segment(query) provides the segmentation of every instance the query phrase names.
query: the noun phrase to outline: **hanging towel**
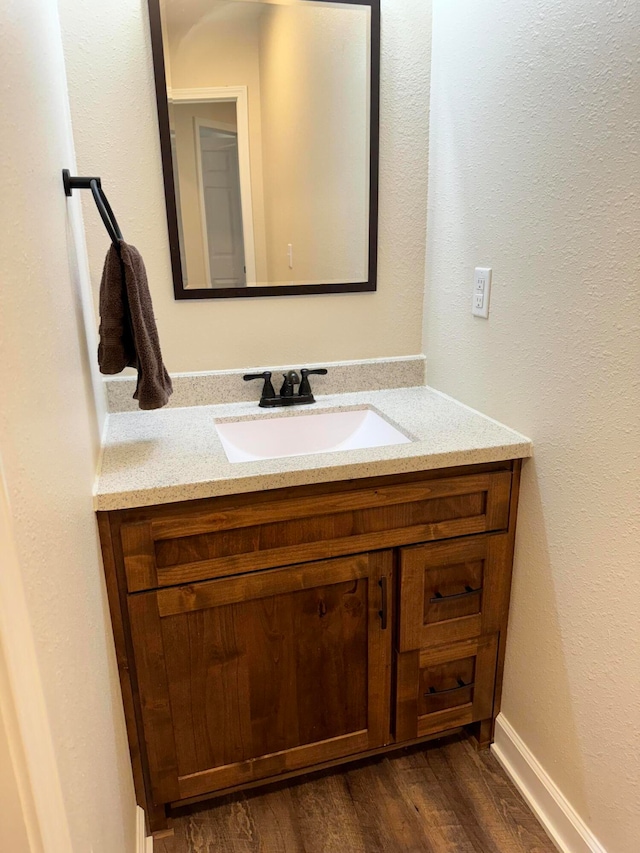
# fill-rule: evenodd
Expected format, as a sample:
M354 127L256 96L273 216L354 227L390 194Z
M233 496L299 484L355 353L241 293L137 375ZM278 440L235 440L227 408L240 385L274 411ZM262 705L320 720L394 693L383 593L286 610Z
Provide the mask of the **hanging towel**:
M136 368L138 372L137 388L133 396L138 401L140 409L148 410L160 408L166 405L173 390L171 380L163 363L146 273L142 258L136 248L120 240L118 246L112 244L106 256L101 283L99 300L100 318L98 358L101 373L110 375L118 373L128 366Z

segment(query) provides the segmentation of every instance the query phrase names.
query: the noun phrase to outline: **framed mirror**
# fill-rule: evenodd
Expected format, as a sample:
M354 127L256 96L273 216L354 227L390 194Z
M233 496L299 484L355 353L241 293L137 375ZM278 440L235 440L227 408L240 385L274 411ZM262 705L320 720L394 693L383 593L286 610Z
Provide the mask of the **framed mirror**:
M148 0L169 239L176 299L229 298L376 290L377 268L380 26L380 0Z

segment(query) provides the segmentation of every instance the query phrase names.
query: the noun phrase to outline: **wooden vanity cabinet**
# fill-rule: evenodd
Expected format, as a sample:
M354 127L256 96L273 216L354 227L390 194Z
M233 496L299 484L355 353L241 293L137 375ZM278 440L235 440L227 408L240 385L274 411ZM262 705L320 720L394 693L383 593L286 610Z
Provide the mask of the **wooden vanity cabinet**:
M467 726L481 744L489 743L498 709L508 607L520 461L284 489L157 506L98 513L105 568L137 794L154 830L163 828L167 807L325 767Z

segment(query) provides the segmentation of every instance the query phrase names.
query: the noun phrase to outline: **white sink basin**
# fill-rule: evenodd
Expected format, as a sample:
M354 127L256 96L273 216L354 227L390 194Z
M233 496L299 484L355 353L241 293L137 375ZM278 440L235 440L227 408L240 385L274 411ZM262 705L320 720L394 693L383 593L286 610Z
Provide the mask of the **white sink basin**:
M215 424L228 459L233 463L383 446L410 443L411 439L375 412L369 409L287 416L219 422Z

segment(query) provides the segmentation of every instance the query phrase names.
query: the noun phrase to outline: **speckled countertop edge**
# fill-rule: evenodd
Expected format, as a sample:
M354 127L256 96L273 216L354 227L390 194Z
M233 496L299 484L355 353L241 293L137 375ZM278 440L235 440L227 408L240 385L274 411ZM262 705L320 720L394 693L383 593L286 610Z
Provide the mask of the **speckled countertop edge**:
M422 386L389 390L320 396L313 409L265 411L258 408L256 402L168 409L152 412L133 412L109 414L105 430L102 457L94 492L94 506L99 512L308 484L410 472L529 457L532 453L532 442L526 437L431 388ZM229 463L215 428L215 419L294 416L298 414L361 407L374 408L415 440L409 444L290 457L246 463Z

